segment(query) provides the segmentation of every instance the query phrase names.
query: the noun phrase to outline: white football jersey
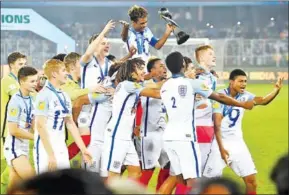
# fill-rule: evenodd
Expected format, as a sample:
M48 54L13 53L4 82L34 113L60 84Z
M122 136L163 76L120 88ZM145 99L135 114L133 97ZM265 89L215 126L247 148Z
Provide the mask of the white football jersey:
M161 99L157 99L148 97L141 97L142 109L143 110L141 124L141 135L142 137L146 137L149 132L156 132L160 131L163 132L166 126L166 111ZM149 82L151 81L146 81Z
M163 136L164 140L175 140L192 141L196 142L197 138L195 130L195 118L194 113L195 105L195 94L199 94L207 98L211 95L212 91L204 81L196 80L185 78L181 75L173 75L173 77L166 81L163 85L161 89L161 97L166 109L168 116L168 122Z
M219 113L223 115L223 118L221 124L221 134L223 139L232 139L236 138L238 139L243 137L242 130L242 121L245 110L244 108L225 105L217 102L213 104L213 113ZM235 98L236 100L241 101L249 101L254 99L255 95L252 94L246 91L242 94L238 94ZM225 94L229 96L230 93L228 88L226 89L222 89L217 92Z
M72 106L71 101L68 95L64 92L60 90L55 89L48 81L43 89L37 94L35 104L35 116L46 116L47 120L46 127L49 138L52 144L52 147L56 147L57 150L57 143L65 144L65 120L64 122L65 117L71 116L72 112ZM38 131L35 131L34 137L35 143L39 136Z
M112 117L109 123L108 124L107 131L107 135L108 135L114 138L125 140L132 140L133 128L136 108L139 96L140 93L143 88L140 84L134 82L128 81L124 81L120 83L119 83L116 88L113 99L113 108Z
M92 59L90 62L86 63L85 63L80 60L80 64L82 65L81 70L81 88L88 88L94 86L98 83L101 83L106 81L107 80L106 77L108 76L108 72L112 63L111 62L108 58L105 58L105 62L104 65L101 66L98 62L97 58L94 55ZM84 105L81 112L90 112L92 108L92 105Z
M137 49L137 50L136 54L131 58L141 57L145 62L147 62L150 56L150 46L154 47L155 45L158 41L158 39L154 37L154 36L150 29L148 27L142 32L136 32L133 28L129 28L128 35L128 39L126 43L127 52L128 52L130 47L133 46Z

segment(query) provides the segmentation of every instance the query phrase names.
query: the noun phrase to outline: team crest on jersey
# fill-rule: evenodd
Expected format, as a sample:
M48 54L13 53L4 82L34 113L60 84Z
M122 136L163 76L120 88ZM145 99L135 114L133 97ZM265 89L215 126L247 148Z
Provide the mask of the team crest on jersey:
M38 109L40 110L44 110L45 108L45 102L43 101L44 102L39 102L38 105Z
M187 86L185 85L180 85L178 88L178 92L181 97L182 97L186 96L187 92Z
M18 112L18 109L16 108L12 108L11 110L10 108L9 115L13 117L17 116Z
M113 166L115 169L118 169L121 165L120 161L114 161Z

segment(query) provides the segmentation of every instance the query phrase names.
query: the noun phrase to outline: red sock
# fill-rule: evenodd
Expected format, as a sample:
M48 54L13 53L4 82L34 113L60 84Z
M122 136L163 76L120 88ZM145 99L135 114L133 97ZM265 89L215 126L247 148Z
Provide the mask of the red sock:
M161 186L164 182L169 176L169 169L160 169L158 176L157 186L156 187L156 191L158 191Z
M177 184L176 187L175 194L188 194L190 192L191 188L192 187L189 187L183 184Z
M139 178L139 182L146 186L148 186L148 184L153 174L153 170L143 170L142 173L141 177Z
M256 191L250 191L252 192L247 192L248 195L256 195Z
M70 160L76 156L80 151L80 150L74 141L73 143L68 146L69 157L69 161ZM90 142L90 135L85 135L81 136L81 137L86 147L87 146L88 146Z

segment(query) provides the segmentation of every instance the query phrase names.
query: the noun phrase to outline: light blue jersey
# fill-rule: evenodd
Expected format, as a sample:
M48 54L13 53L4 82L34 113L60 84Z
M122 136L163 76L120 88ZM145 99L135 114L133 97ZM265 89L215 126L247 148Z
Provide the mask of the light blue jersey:
M22 94L19 90L17 93L13 95L8 105L7 122L17 123L18 127L19 128L23 130L28 132L31 128L31 125L34 109L32 98L31 96L22 96ZM13 153L15 158L19 157L19 153L17 156L17 150L23 150L28 151L29 149L29 140L27 139L23 139L15 137L10 134L10 130L8 132L5 143L5 150L12 150L12 154Z

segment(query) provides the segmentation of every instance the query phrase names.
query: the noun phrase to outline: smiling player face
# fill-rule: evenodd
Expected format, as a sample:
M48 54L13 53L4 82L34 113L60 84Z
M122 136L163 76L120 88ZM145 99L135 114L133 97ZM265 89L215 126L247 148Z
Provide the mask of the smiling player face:
M137 32L141 32L144 31L144 30L147 26L148 21L147 17L143 17L145 18L140 18L136 21L138 22L134 22L134 20L132 23L133 27Z
M29 92L35 92L36 87L37 85L38 75L32 75L34 76L29 76L25 79L27 80L21 81L21 86L22 86Z
M234 90L239 93L244 93L247 85L247 77L245 76L238 76L234 79L236 80L232 80L231 79L230 84L233 89Z

